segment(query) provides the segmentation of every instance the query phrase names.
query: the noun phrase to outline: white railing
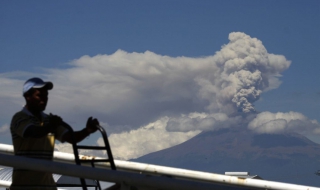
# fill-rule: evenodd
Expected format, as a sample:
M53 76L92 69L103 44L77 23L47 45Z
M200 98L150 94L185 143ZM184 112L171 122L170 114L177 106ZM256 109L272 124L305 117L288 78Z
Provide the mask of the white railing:
M95 163L99 168L92 168L84 166L78 166L70 163L74 163L74 158L73 154L58 152L54 153L54 162L43 160L39 160L23 157L8 155L3 154L13 154L13 147L10 145L0 144L0 165L30 169L40 171L47 171L64 175L68 175L78 177L118 183L123 183L132 185L152 188L156 187L160 189L188 189L192 190L205 189L209 189L216 185L231 185L239 187L245 187L259 189L269 189L298 190L320 190L320 188L293 184L270 181L255 179L246 179L239 177L203 172L154 165L132 162L115 160L117 171L102 169L108 167L108 164L100 163ZM96 157L84 156L80 156L80 159L100 159ZM57 163L59 162L67 162L65 163Z

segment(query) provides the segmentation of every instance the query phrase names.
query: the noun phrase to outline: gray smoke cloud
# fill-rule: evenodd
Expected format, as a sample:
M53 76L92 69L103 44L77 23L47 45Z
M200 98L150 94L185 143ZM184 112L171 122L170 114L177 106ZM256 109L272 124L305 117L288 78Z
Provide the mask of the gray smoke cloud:
M0 133L6 133L13 113L20 109L24 102L21 94L22 86L26 79L35 76L54 82L54 89L49 92L49 100L47 112L51 112L59 115L77 130L84 127L87 117L96 116L107 129L112 146L117 148L115 157L125 159L135 158L156 150L170 147L185 141L202 131L241 126L245 126L259 133L278 133L286 131L292 131L317 134L319 130L319 124L300 114L288 114L295 118L290 120L284 112L280 118L279 113L258 113L253 104L259 99L262 93L279 87L281 83L280 77L282 72L289 68L291 62L282 55L269 54L261 41L241 32L234 32L229 34L229 42L221 47L221 49L211 56L193 58L187 57L172 57L158 54L148 51L141 53L130 53L120 50L110 55L83 56L70 62L68 69L53 69L47 68L41 75L21 72L0 74L0 89L7 89L0 92L0 99L6 109L0 110L0 118L3 122ZM57 148L68 149L65 145L58 145Z
M207 113L205 117L195 117L191 115L172 118L168 121L167 129L171 131L189 130L193 129L208 130L216 130L220 128L233 127L246 123L248 119L247 116L253 117L252 114L257 114L253 104L260 98L261 93L278 87L281 83L279 78L284 70L288 69L291 63L283 56L268 53L260 40L251 37L243 33L237 32L229 34L229 43L223 46L221 50L216 52L214 56L210 57L210 61L211 67L215 69L210 76L198 76L194 79L199 88L197 94L198 97L208 102L206 107ZM215 114L220 114L220 117L216 117Z
M120 50L110 55L84 56L71 62L69 69L47 69L39 76L54 83L54 90L50 91L48 107L48 111L61 115L66 121L77 126L85 122L86 118L92 115L97 117L109 126L110 132L119 132L138 128L165 116L175 118L182 114L187 115L194 112L211 114L218 113L224 114L230 119L239 115L255 113L255 109L253 105L264 91L276 88L282 83L279 79L282 72L290 66L290 62L283 56L268 53L260 40L240 32L229 33L229 43L222 46L220 51L211 56L195 58L185 57L172 57L159 55L149 51L142 53L130 53ZM11 103L10 109L16 109L12 104L21 106L25 103L21 95L21 89L26 77L23 80L19 79L31 73L4 73L0 75L1 81L0 87L8 90L0 92L0 97L7 103ZM209 115L205 120L216 118ZM174 130L173 124L169 126L170 130ZM6 117L7 113L3 111L2 116ZM181 127L176 127L176 130L181 130ZM13 79L13 75L20 76Z
M280 74L290 66L290 61L286 60L284 56L280 55L269 54L260 40L251 37L243 33L236 32L230 34L229 37L230 42L222 47L223 48L212 57L212 64L218 68L218 72L215 77L208 80L208 78L198 78L197 81L200 87L200 96L210 102L209 106L207 108L212 112L222 112L231 115L240 112L249 113L256 112L253 103L258 100L262 92L268 90L278 87L281 83L279 79Z

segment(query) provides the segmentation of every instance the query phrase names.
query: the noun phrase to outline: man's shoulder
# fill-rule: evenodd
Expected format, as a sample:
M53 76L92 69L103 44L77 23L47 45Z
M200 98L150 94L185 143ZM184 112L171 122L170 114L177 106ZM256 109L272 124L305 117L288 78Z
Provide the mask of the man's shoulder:
M23 119L29 118L29 115L22 110L20 111L15 113L12 118L12 123L17 121Z
M24 116L28 116L28 114L27 114L22 110L21 110L17 112L13 115L13 118L18 117Z

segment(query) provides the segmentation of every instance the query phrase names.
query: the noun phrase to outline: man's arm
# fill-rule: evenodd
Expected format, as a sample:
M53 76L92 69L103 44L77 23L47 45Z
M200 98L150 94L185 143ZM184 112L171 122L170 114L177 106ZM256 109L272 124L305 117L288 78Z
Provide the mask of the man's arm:
M100 124L99 123L97 119L92 119L92 117L89 117L85 128L83 130L77 131L74 132L74 139L76 143L80 142L92 133L94 133L98 128L96 127ZM67 142L72 143L73 141L72 137L72 133L70 131L63 135L62 140Z
M61 117L50 115L49 122L44 126L40 126L32 125L28 126L26 130L23 134L23 137L28 138L40 138L47 135L49 133L54 133L57 125L59 125L62 121Z
M91 134L92 133L87 132L86 128L82 129L84 130L79 131L75 131L74 134L74 139L76 143L80 142L81 141ZM72 135L72 134L69 130L67 133L63 135L63 141L65 141L71 143L73 142Z
M54 131L54 130L51 126L49 127L44 127L32 125L30 126L26 129L26 130L23 135L23 137L28 138L40 138L47 135L49 133Z

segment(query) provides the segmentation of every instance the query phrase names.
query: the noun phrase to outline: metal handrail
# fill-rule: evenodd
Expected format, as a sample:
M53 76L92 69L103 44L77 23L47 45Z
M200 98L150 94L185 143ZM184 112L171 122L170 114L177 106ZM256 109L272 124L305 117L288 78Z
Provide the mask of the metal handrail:
M103 181L107 181L117 183L122 183L140 187L160 189L167 189L178 190L182 189L187 190L191 190L206 189L211 190L217 185L226 185L252 189L295 190L320 190L320 187L315 187L293 184L272 181L268 181L257 179L245 179L232 176L228 176L211 173L191 171L190 179L168 178L170 177L152 175L136 172L107 170L100 168L93 168L49 161L47 160L37 159L19 156L6 155L0 153L0 164L6 166L14 167L31 170L49 172L89 179L95 179ZM201 173L208 176L206 181L205 178L199 178ZM180 169L172 168L172 172L177 173ZM168 169L170 167L162 167ZM133 164L139 164L138 162ZM187 170L182 170L186 172Z
M67 128L67 129L70 133L71 134L71 138L72 142L71 143L72 145L75 158L75 161L77 165L81 165L81 163L79 157L79 153L77 147L77 142L76 142L73 128L68 124L64 122L63 123L64 127ZM83 190L87 190L87 186L86 185L85 179L81 178L80 179L80 180Z
M82 177L90 179L95 179L117 183L124 183L137 186L147 186L155 188L163 189L167 188L171 189L185 189L196 190L200 188L193 188L187 183L192 182L215 184L232 185L239 187L245 187L253 189L274 189L291 190L295 189L300 190L304 189L315 190L320 190L320 187L315 187L296 184L255 179L245 179L233 176L227 176L220 174L204 172L156 165L118 160L115 160L116 165L118 170L114 171L104 169L110 167L110 165L105 163L97 163L98 168L92 168L81 166L70 165L70 163L74 163L74 155L72 154L55 151L54 156L54 160L55 162L38 159L31 163L25 160L26 157L13 156L13 146L11 145L0 143L0 165L12 167L18 167L25 169L40 171L44 171L77 177ZM172 183L176 183L177 178L188 182L182 184L178 188L173 188ZM161 178L162 175L166 176L169 175L174 178L165 177L166 181L159 182L155 181L155 178ZM0 184L5 184L0 179ZM4 157L7 155L11 155L11 157ZM9 183L6 187L10 187ZM60 163L64 165L57 165ZM82 169L77 169L81 167Z
M115 167L114 159L112 154L110 145L108 140L106 130L105 132L104 128L99 125L98 126L97 125L98 129L101 133L104 141L105 147L107 151L108 157L111 167L112 170L116 170L116 165Z
M107 134L104 128L99 125L96 126L97 128L100 132L103 138L103 139L105 146L88 146L80 145L78 146L76 141L75 140L74 131L70 125L64 122L63 123L64 127L65 127L71 132L72 144L71 142L72 145L75 157L75 161L77 165L81 165L81 162L87 162L91 163L91 167L95 167L94 162L109 162L112 170L116 170L116 168L111 150L111 149L107 136ZM82 149L101 150L106 150L108 157L108 159L87 160L80 160L79 155L79 153L78 149ZM83 188L83 190L87 190L85 179L81 178L80 177L81 184ZM101 186L99 181L97 179L97 184L100 190L101 190Z

